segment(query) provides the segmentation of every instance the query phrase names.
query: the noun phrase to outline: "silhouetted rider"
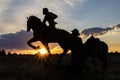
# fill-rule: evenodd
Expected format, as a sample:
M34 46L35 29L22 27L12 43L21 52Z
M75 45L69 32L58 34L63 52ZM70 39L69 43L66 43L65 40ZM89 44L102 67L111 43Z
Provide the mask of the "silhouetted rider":
M43 8L43 14L45 15L44 18L43 22L45 25L47 21L48 22L50 27L55 28L55 24L58 24L54 21L58 16L57 15L51 12L49 12L48 8Z
M72 32L72 37L71 41L72 39L71 45L72 43L71 48L71 61L73 69L73 73L81 78L81 80L82 80L83 75L82 74L83 70L82 72L83 66L83 58L84 60L83 53L83 46L82 39L78 36L80 35L79 30L75 29L74 29L70 32Z
M80 57L82 56L82 50L83 50L83 43L82 43L82 39L79 36L80 35L79 31L77 29L74 29L72 30L72 42L74 42L74 43L71 43L73 45L71 47L72 54L71 54L71 61L72 61L72 64L75 64L75 65L77 64L80 62ZM80 53L81 52L81 53ZM75 63L76 63L76 64Z

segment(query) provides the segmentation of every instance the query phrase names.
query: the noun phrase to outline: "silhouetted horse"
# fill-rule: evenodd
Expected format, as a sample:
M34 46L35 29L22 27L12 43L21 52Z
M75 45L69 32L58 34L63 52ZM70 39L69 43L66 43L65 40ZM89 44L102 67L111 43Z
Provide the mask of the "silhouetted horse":
M102 65L102 71L106 71L107 63L107 58L108 50L108 46L105 42L101 41L97 38L95 38L92 36L85 42L84 47L84 56L85 54L86 58L88 57L92 57L93 62L96 72L97 70L95 62L95 58L97 57L97 59L101 61Z
M56 42L60 45L63 50L63 52L60 58L59 59L61 59L61 57L62 57L66 54L69 49L70 45L69 47L70 41L68 40L72 40L69 38L71 38L71 34L64 30L60 29L54 29L49 27L42 23L40 19L35 16L30 16L30 17L26 19L28 19L27 24L27 31L30 31L32 28L33 32L33 38L28 41L27 44L34 49L35 49L39 48L31 44L32 42L41 41L44 46L45 46L49 53L50 54L51 54L50 51L48 44L49 43L54 42L52 43Z

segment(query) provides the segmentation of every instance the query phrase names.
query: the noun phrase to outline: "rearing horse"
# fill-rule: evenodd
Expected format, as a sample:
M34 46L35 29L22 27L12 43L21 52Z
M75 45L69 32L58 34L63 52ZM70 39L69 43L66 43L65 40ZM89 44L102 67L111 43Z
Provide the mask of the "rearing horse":
M27 21L27 29L28 33L32 28L33 32L33 38L28 41L27 44L34 49L35 49L39 48L31 44L32 42L41 41L44 46L45 46L48 51L49 54L51 55L51 54L48 44L49 43L54 42L52 43L56 42L60 45L63 50L63 52L60 59L65 55L70 48L70 41L68 40L72 40L69 38L71 38L71 34L68 32L64 30L60 29L56 29L48 27L44 24L42 23L40 19L35 16L30 16Z

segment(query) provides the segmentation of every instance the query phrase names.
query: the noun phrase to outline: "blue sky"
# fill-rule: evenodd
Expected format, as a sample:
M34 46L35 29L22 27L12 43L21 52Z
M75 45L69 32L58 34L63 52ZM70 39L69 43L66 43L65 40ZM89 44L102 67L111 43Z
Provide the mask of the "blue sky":
M12 33L16 34L18 32L22 30L26 30L26 25L27 17L31 16L29 15L34 15L42 19L42 21L44 16L42 13L42 9L46 6L49 10L50 11L57 14L58 16L58 18L56 20L58 23L56 27L59 28L64 29L70 32L72 29L77 28L81 32L82 30L94 27L102 27L100 28L112 27L115 25L120 24L120 0L0 0L0 34L2 35ZM103 39L109 43L111 46L109 39L110 37L114 37L112 36L108 36L105 38L101 38ZM117 34L113 34L118 36L113 36L117 39L117 43L120 36L119 33ZM112 33L108 35L110 35L113 33L111 32ZM113 32L115 32L114 30ZM119 30L118 32L120 32Z
M120 4L119 6L120 0L88 0L81 11L76 14L76 18L78 14L79 16L80 14L79 20L81 20L86 24L83 24L87 27L93 27L97 26L100 27L104 27L115 24L118 24L120 20L120 15L119 17L120 11L119 12Z

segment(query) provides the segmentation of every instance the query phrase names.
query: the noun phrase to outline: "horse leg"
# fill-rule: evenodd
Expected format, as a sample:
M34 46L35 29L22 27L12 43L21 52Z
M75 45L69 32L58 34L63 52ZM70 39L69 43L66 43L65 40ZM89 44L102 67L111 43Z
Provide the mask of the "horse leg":
M49 56L51 56L50 48L49 48L48 44L49 43L45 44L44 45L48 52Z
M107 69L107 55L105 54L104 56L98 57L102 64L102 72L106 71Z
M95 72L99 72L97 70L96 62L95 61L95 57L92 57L93 64L95 69Z
M105 56L104 59L102 61L102 72L103 72L107 70L107 58Z
M48 42L47 44L45 43L42 44L44 45L48 52L48 56L46 56L46 61L44 63L45 68L46 67L50 67L51 66L50 59L51 55L52 57L49 46L48 47Z
M57 62L57 64L61 64L61 61L63 57L67 54L68 50L69 49L65 49L58 59Z
M31 43L34 42L38 41L38 39L33 37L33 38L28 41L27 44L34 49L37 49L37 47L32 45Z

